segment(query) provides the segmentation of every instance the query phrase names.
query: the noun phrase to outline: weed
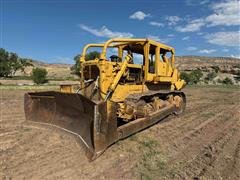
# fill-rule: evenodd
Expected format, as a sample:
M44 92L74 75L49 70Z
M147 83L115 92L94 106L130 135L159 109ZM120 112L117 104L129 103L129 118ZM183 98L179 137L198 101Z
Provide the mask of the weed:
M202 117L209 118L215 115L215 113L211 112L203 112L202 115Z
M32 128L30 128L26 127L28 128L23 128L24 133L25 132L28 132L32 130Z
M131 153L135 152L130 148L128 148L127 147L126 152Z
M143 172L140 172L140 179L143 180L151 180L153 178L150 177L148 177L150 176Z
M144 146L142 147L152 148L157 147L158 143L156 140L149 140L147 141L139 141L140 145Z
M136 135L131 135L129 138L130 141L138 141L138 139Z
M139 161L141 173L145 172L144 173L144 177L151 177L151 176L155 177L164 174L166 170L166 162L165 158L163 158L162 154L158 151L154 150L150 150L142 154ZM146 179L148 178L144 178Z
M230 130L233 134L238 130L236 128L230 128Z
M222 114L219 118L220 121L223 122L224 122L230 119L231 118L231 114Z

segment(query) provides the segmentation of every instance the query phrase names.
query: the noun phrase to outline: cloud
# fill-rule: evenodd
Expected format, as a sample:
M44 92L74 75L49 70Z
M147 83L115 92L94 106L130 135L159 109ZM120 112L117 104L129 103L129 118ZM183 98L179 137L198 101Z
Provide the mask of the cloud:
M186 50L190 51L194 51L198 49L197 47L189 46L191 47L187 47Z
M216 52L216 50L214 49L204 49L197 51L200 53L210 54Z
M163 27L165 25L163 23L155 22L156 21L152 21L148 23L150 24L150 25L159 27Z
M180 26L176 27L176 30L180 32L193 32L200 31L200 29L204 26L208 27L219 26L233 26L240 25L240 2L236 0L228 0L216 3L215 3L210 6L210 10L213 10L212 14L208 15L208 16L189 21L185 26ZM189 0L189 2L196 3L200 4L204 2Z
M203 5L208 3L211 1L209 0L185 0L186 5L191 6Z
M186 36L181 39L183 40L189 40L190 37L188 36Z
M133 37L133 34L126 32L116 32L112 31L105 26L103 26L99 29L95 29L89 26L82 24L79 25L79 26L81 29L86 31L98 37L115 38L122 38L126 37L130 38Z
M183 19L177 16L168 16L165 18L168 22L169 27L170 26L175 25L180 21Z
M158 36L150 35L148 35L148 39L149 38L153 40L157 41L161 43L166 43L170 41L171 39L170 38L166 38L162 39Z
M206 35L205 38L209 43L219 45L228 46L239 47L240 43L240 31L231 31L227 32L218 32Z
M131 19L135 19L140 20L146 19L144 18L149 17L152 15L149 14L145 14L145 13L141 11L138 11L128 17Z
M213 4L211 7L211 8L214 12L214 13L206 17L205 21L210 24L207 25L209 26L215 26L220 25L229 26L236 25L240 25L240 2L235 0L231 0L231 1L222 2Z
M156 41L159 41L159 43L161 39L157 36L152 35L148 35L148 38L152 39Z
M183 26L180 26L176 27L176 30L179 32L195 32L200 30L202 26L206 25L205 24L204 20L200 18L201 19L197 19L190 21L187 25Z
M230 57L235 58L236 58L240 59L240 55L230 55Z

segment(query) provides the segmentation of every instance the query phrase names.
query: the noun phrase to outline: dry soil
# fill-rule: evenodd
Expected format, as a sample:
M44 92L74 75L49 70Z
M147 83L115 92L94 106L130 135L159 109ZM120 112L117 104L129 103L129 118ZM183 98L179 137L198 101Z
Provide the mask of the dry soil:
M1 95L0 104L0 179L236 179L240 179L240 100L240 93L239 88L217 87L188 87L185 91L187 98L187 107L185 113L178 117L172 115L155 125L128 138L118 142L107 149L103 155L93 162L89 162L85 156L83 151L76 141L74 137L60 131L55 131L39 126L30 124L25 122L23 106L23 100L24 90L0 90Z

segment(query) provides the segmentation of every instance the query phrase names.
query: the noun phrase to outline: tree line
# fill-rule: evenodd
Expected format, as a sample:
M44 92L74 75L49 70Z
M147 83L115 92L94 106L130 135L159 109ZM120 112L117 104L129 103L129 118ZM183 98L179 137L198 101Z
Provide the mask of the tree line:
M28 61L29 60L25 58L21 58L15 53L6 51L5 49L1 48L0 49L0 77L9 77L14 76L16 72L20 70L20 71L24 72L25 68L29 66L34 66Z

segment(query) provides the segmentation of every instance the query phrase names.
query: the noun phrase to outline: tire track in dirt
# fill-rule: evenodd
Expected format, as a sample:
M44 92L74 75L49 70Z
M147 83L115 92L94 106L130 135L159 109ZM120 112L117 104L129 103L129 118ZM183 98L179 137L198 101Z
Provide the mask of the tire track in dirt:
M207 169L203 177L212 177L212 179L216 178L221 179L239 179L240 177L239 171L240 167L238 162L240 161L239 152L240 154L240 131L236 129L232 129L229 131L233 131L233 137L228 141L226 146L222 149L216 159L209 168L210 169ZM215 172L215 174L212 174L212 172Z
M215 139L205 146L204 147L196 157L194 157L192 161L188 161L186 166L183 168L185 173L185 177L191 177L194 179L201 179L205 176L207 172L211 172L214 166L214 162L216 162L218 158L218 156L222 153L224 148L228 143L230 141L234 134L229 133L229 131L224 130L224 133L222 133ZM213 179L221 179L223 178L216 173L216 169L215 172ZM206 176L210 178L210 175Z
M95 162L88 163L83 151L76 142L75 138L59 131L55 131L44 128L36 128L22 124L24 117L23 105L13 105L19 101L12 101L8 98L5 98L4 104L10 104L5 108L6 114L10 117L5 119L0 128L0 143L5 143L4 151L0 151L1 168L0 171L0 179L4 177L15 179L139 179L139 170L136 166L142 153L138 148L143 146L139 142L126 139L112 146L99 158ZM235 102L240 92L229 90L223 93L219 93L214 89L201 89L189 89L188 93L193 94L188 98L189 104L186 114L175 119L172 115L168 120L158 124L135 135L139 141L155 140L159 142L159 146L156 147L159 152L164 152L167 158L166 166L177 166L176 178L183 179L190 179L194 177L202 179L213 179L219 177L229 177L229 179L239 179L239 174L237 171L239 168L239 151L240 147L239 136L239 126L235 125L238 120L237 115L233 108L239 108L232 104L227 102L224 105L225 99L230 98L229 102ZM23 92L18 94L13 91L8 94L9 97L14 94L14 98L22 100ZM206 111L212 112L213 116L207 117L199 112ZM156 179L169 179L170 174L162 174L161 177L156 177ZM225 115L231 117L224 121ZM131 152L127 149L136 149L136 151ZM14 108L13 114L10 110L10 107ZM220 175L216 174L219 170ZM206 94L209 94L206 100ZM233 131L236 127L238 130Z
M195 177L197 178L203 176L207 170L206 169L211 166L214 162L216 158L212 158L219 155L223 148L231 139L233 135L230 129L235 126L235 120L228 120L222 123L215 123L220 121L212 119L205 123L200 125L195 131L188 133L188 135L183 138L183 142L179 142L180 146L176 149L182 149L175 157L172 162L185 162L185 165L182 171L186 173L183 177ZM223 111L221 114L227 113Z
M156 129L157 134L161 135L161 139L163 139L163 145L164 143L167 147L170 141L171 142L173 141L171 140L176 140L180 139L188 133L192 131L198 126L203 123L207 125L205 118L200 117L203 116L202 113L197 112L197 111L193 111L191 112L187 111L188 116L191 116L188 118L184 115L181 117L171 117L171 121L165 122L162 124L160 123L158 127ZM216 115L219 110L224 110L224 107L220 105L221 106L211 106L208 110L208 111L213 118L212 119L215 117L212 115ZM199 110L198 111L201 111L202 108L197 107L195 108ZM205 108L203 105L203 109L206 109L206 105ZM210 121L212 120L208 120L206 121Z
M227 112L224 103L218 103L217 105L215 101L215 104L211 103L207 104L204 106L200 106L200 107L196 105L193 107L195 107L192 111L186 110L187 116L184 115L178 118L174 118L172 121L168 121L168 122L161 125L160 126L161 130L159 131L156 129L158 135L162 135L161 136L163 140L163 143L166 143L166 147L169 143L167 142L172 142L172 140L177 140L177 141L182 138L179 137L187 136L183 134L188 133L192 131L194 131L199 124L204 123L205 125L209 124L207 122L205 123L207 116L213 116L212 120L206 120L208 121L212 121L217 114L217 113L222 111ZM240 94L239 92L235 92L230 96L235 97ZM229 109L234 108L235 108L235 105L232 105L228 107ZM202 112L206 112L206 108L208 115L207 113L205 118L205 114L200 113ZM169 141L166 141L167 138Z

